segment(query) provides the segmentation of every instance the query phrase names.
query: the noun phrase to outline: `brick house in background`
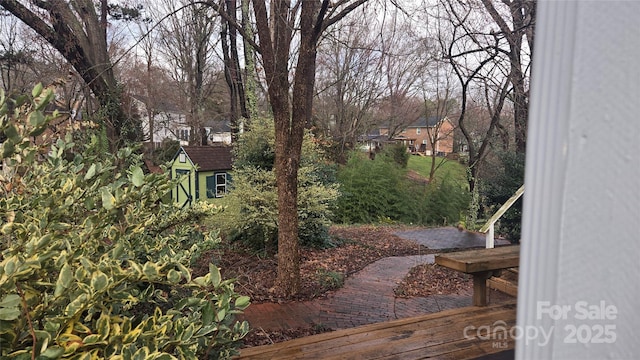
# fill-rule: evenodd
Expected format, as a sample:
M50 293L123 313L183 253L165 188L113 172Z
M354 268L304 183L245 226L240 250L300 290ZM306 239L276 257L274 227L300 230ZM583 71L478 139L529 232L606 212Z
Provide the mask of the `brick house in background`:
M409 151L413 153L420 153L429 156L434 152L439 156L445 156L454 152L454 131L455 127L451 121L446 117L441 117L431 116L429 117L421 117L411 124L398 134L391 139L397 142L401 142L406 145ZM380 135L385 135L389 133L389 128L384 126L380 126ZM431 136L435 140L433 146L429 138Z

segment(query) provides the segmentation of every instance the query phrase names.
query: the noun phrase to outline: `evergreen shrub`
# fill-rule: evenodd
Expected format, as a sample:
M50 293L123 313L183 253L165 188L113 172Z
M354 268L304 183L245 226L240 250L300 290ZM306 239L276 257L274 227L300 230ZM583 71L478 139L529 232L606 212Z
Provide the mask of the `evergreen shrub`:
M489 217L503 205L524 183L525 154L512 151L499 151L493 159L487 165L487 170L482 172L479 192L484 201L485 217ZM522 202L522 197L515 202L507 212L502 216L497 224L496 232L515 243L519 242L521 234Z
M428 184L413 181L407 178L407 170L397 163L392 154L382 152L373 160L369 160L365 153L353 152L346 165L339 170L338 177L341 188L341 194L334 212L336 221L344 224L363 223L377 223L384 222L426 225L456 224L460 219L460 215L468 206L469 197L466 191L450 178L446 177L441 181Z
M275 151L274 123L272 119L253 119L249 130L241 134L234 148L234 164L232 189L224 201L226 205L224 213L214 219L214 223L222 227L230 234L232 239L241 240L258 250L273 253L277 248L278 225L277 198L277 177L274 169ZM301 162L298 174L298 201L299 239L302 246L323 247L330 245L328 230L331 223L331 207L338 197L338 192L333 167L329 165L312 135L308 132L304 137Z

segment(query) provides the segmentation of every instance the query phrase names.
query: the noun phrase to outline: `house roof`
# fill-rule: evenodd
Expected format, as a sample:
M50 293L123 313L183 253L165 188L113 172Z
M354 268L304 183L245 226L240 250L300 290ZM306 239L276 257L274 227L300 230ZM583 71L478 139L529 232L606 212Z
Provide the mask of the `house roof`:
M155 111L165 112L170 113L182 114L184 111L175 103L165 98L159 97L161 98L154 98L152 106L153 106ZM137 100L141 102L146 106L149 106L150 104L149 98L146 96L133 94L132 97Z
M368 135L363 135L358 138L359 143L360 142L368 142L381 143L390 142L390 141L387 135L366 134Z
M417 118L414 122L407 126L407 128L418 128L435 127L437 124L446 119L446 117L431 116L427 117L422 116ZM379 127L385 129L389 129L389 124L383 124Z
M434 127L440 122L445 119L443 118L445 117L431 116L427 117L421 116L414 122L410 125L407 127Z
M180 151L184 151L192 163L197 166L199 171L226 170L230 170L232 167L232 154L231 147L227 146L182 146Z
M228 119L225 119L221 120L208 120L204 122L204 127L208 127L211 128L212 133L216 133L229 132L231 131L230 121Z

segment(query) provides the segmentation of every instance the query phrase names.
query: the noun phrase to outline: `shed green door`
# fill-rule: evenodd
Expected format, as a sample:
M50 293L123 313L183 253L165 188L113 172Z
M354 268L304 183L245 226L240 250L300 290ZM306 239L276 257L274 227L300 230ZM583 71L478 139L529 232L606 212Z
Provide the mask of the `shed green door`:
M189 175L190 171L182 169L176 169L175 172L177 177L183 177L180 183L178 183L176 190L176 202L183 204L181 207L190 206L193 200L192 193L190 177Z

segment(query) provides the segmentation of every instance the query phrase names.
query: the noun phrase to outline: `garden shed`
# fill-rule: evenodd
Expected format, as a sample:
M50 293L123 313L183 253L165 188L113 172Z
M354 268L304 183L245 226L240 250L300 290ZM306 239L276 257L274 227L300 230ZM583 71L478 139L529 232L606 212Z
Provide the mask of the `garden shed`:
M190 205L196 200L205 200L209 201L222 197L226 194L230 179L230 172L232 168L232 149L228 146L182 146L173 159L171 166L171 178L185 177L183 179L172 192L172 199L183 206Z

